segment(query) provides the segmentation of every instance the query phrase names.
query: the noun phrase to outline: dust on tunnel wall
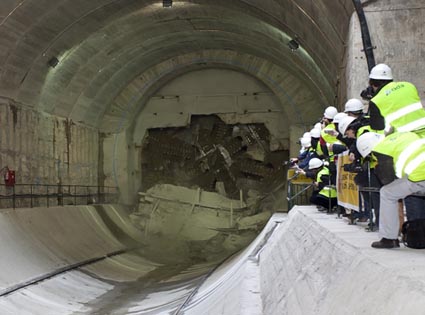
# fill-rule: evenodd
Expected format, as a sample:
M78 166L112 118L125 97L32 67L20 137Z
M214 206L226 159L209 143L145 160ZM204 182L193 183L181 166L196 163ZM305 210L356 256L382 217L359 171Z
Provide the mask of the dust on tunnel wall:
M98 185L98 130L79 125L69 120L42 113L29 109L5 99L0 99L0 167L6 166L16 171L16 183L21 184L65 184Z

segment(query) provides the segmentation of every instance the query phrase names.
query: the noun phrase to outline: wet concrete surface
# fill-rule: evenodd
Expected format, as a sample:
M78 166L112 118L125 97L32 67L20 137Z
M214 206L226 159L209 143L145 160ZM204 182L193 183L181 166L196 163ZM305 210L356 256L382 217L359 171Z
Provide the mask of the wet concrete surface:
M163 265L156 268L136 281L123 283L111 282L115 288L87 304L86 305L91 311L74 313L74 315L90 314L97 315L103 315L108 314L112 315L133 314L171 314L176 311L192 291L204 278L213 265L194 266L189 262L170 265Z

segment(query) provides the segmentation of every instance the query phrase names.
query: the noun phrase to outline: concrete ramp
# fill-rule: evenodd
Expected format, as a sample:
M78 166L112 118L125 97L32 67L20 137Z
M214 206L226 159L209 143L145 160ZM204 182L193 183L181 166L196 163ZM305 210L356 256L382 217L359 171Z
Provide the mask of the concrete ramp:
M378 239L378 232L366 232L362 226L349 226L344 219L337 219L335 215L320 214L314 207L295 207L287 217L277 214L272 217L266 228L248 250L236 260L224 265L201 286L184 310L184 314L242 314L246 315L257 314L277 315L336 314L422 314L425 309L425 251L405 248L390 250L371 249L370 243Z

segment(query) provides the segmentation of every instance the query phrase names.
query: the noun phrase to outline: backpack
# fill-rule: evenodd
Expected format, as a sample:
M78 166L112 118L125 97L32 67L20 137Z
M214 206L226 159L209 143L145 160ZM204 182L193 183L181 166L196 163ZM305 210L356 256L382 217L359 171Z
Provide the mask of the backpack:
M417 249L421 249L425 248L425 219L418 219L414 220L403 222L402 229L402 240L405 246Z

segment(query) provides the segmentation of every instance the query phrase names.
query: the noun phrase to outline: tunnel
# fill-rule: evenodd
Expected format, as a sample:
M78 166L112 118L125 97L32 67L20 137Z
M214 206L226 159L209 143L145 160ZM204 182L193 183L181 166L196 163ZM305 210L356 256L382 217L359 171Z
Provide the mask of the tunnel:
M299 151L299 138L323 117L324 110L330 105L342 110L346 99L357 97L367 85L371 51L377 63L389 63L397 77L415 84L422 98L425 93L423 81L425 32L421 22L425 15L425 5L419 0L319 0L315 1L297 0L90 0L1 0L0 8L0 175L13 174L15 183L1 185L0 212L2 260L0 274L0 314L337 314L341 309L328 303L324 309L298 305L290 293L287 300L249 282L250 292L264 292L254 298L229 285L230 280L238 285L240 267L256 270L252 279L272 289L273 279L259 280L261 272L254 266L267 241L279 226L295 223L321 229L306 219L316 220L308 213L287 220L287 161ZM200 288L222 275L211 291ZM303 279L291 279L300 283L298 296L302 295ZM294 235L303 234L295 227L289 227ZM288 248L285 254L292 255L297 250ZM310 241L298 236L302 240L307 249ZM284 266L289 270L301 261Z

